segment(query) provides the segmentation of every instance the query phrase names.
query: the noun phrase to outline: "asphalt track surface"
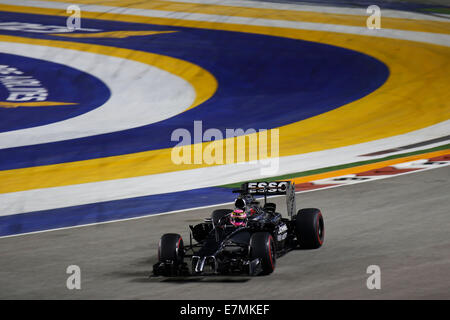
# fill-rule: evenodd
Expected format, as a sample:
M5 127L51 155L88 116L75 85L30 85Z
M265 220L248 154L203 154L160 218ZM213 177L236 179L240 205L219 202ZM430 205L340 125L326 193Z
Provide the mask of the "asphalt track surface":
M297 195L297 207L321 207L325 217L326 237L324 246L318 250L296 250L278 260L275 274L262 277L218 277L168 280L164 278L149 279L151 267L156 260L157 245L160 235L167 232L179 232L188 240L187 225L195 223L208 216L212 209L199 210L99 225L0 239L0 299L146 299L234 299L236 291L244 293L246 299L449 299L450 267L449 208L450 166L382 180ZM66 285L66 267L73 264L81 267L81 290L67 290ZM368 290L366 286L366 268L370 265L379 265L381 269L381 290ZM272 199L284 209L284 197Z

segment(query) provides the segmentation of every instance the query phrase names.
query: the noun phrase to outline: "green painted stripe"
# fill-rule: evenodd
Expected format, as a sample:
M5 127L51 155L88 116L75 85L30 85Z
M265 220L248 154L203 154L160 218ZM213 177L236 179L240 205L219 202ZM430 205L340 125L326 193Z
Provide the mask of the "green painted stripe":
M421 9L424 11L436 13L446 14L450 14L450 8L427 8L425 9Z
M450 149L450 144L444 145L428 149L422 150L406 153L394 155L382 158L351 163L342 165L334 166L306 171L293 173L284 175L267 178L264 179L264 181L272 181L295 178L312 175L349 168L379 162L400 158L419 154L432 152L441 150ZM239 188L244 181L242 182L224 185L218 187L233 188Z

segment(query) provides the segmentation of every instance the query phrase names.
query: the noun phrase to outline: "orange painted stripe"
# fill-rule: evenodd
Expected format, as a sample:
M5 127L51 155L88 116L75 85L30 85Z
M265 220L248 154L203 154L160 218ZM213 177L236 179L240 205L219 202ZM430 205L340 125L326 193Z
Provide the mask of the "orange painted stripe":
M297 184L335 177L352 174L360 173L366 171L377 169L387 166L417 160L424 159L428 159L434 157L441 156L449 154L449 149L422 154L421 154L400 158L393 159L370 164L353 167L324 173L290 179Z

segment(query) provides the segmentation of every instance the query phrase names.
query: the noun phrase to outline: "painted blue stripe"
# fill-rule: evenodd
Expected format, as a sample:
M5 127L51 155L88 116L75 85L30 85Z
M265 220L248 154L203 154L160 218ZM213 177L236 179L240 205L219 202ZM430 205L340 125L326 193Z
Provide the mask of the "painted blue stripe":
M359 99L374 91L384 83L389 74L388 66L367 55L343 48L317 43L277 37L237 32L151 25L83 19L83 27L100 29L104 31L125 30L172 30L179 31L174 33L118 39L78 39L3 30L0 33L64 41L73 41L119 47L165 55L192 62L211 72L218 79L219 87L215 95L200 106L161 122L129 130L72 140L0 150L0 170L20 168L91 159L172 147L178 143L171 141L171 133L178 128L185 128L193 134L193 120L203 120L203 129L216 128L225 133L225 128L260 129L271 129L309 118L334 109ZM65 18L28 14L2 13L1 21L19 21L57 25L65 25Z
M222 203L233 201L236 195L231 193L230 189L218 187L205 188L164 194L146 196L121 200L117 200L56 209L18 214L0 217L0 236L5 236L38 231L117 220L143 216L172 211Z
M0 132L16 130L49 124L78 116L102 105L110 98L110 91L104 83L97 78L89 74L67 66L39 59L35 59L11 54L0 53L0 64L18 69L8 74L0 74L3 81L15 81L9 83L15 87L10 89L0 85L0 101L14 102L8 99L14 88L21 88L49 90L45 101L76 103L72 105L44 107L0 108ZM33 99L15 102L40 102ZM19 95L16 99L27 99L23 95Z

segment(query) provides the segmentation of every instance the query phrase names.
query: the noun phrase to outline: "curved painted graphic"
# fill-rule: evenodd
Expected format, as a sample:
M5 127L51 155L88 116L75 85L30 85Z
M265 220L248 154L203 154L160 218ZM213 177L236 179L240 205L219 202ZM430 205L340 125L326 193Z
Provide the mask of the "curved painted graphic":
M0 110L0 132L9 131L39 126L68 119L90 111L104 104L110 96L109 90L103 82L89 74L63 65L43 60L27 58L22 56L0 53Z
M23 155L27 154L40 159L39 166L64 162L84 160L96 157L105 157L173 147L176 143L170 140L171 134L176 128L185 128L193 133L193 121L201 119L205 129L216 128L225 132L225 128L242 128L271 129L306 119L342 106L365 96L380 87L388 77L389 71L384 63L367 55L347 49L312 42L260 35L222 31L110 22L106 23L84 19L84 25L89 28L111 32L119 30L134 30L173 31L150 35L145 42L139 35L125 38L91 38L86 33L76 37L46 35L32 36L37 38L97 44L111 48L121 48L158 54L188 61L213 73L219 85L213 97L195 108L154 124L133 129L74 140L20 147L1 152L0 170L32 166L37 162L16 161L11 159L24 159ZM54 17L49 23L60 25L64 23L64 19ZM10 20L20 20L20 15L10 15ZM60 150L57 155L52 151L56 148ZM99 153L97 145L103 146ZM140 101L144 104L152 101Z
M54 41L37 41L18 37L0 36L0 50L5 52L19 54L32 58L51 55L53 61L87 72L97 77L101 77L112 93L109 99L98 108L90 112L71 119L39 127L0 133L0 149L12 148L17 146L32 145L96 135L138 127L164 120L195 106L213 94L216 89L216 81L210 74L203 69L178 59L143 52L139 54L139 59L132 60L124 58L134 52L129 50L100 46L77 44L73 44L67 47L65 43ZM196 81L189 81L175 73L169 72L171 68L187 69L196 74ZM177 97L171 97L175 91ZM167 63L171 67L165 69ZM153 60L161 61L156 64Z

